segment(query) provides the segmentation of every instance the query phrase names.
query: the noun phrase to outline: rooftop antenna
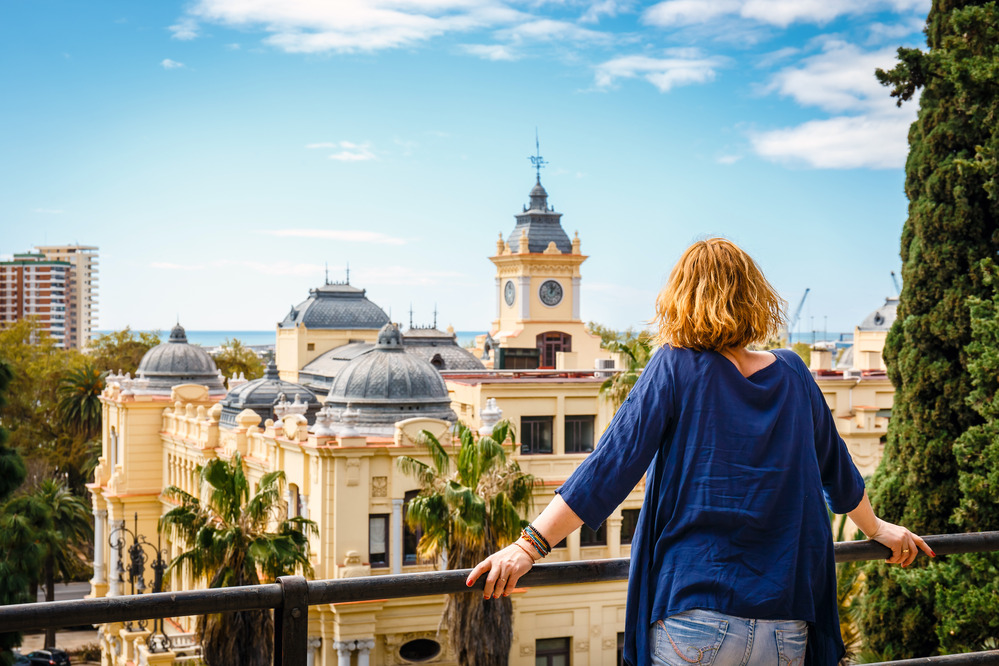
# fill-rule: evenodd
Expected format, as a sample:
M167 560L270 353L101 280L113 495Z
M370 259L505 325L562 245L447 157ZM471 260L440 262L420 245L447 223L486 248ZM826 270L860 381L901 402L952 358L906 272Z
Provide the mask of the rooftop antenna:
M349 285L349 272L350 274L349 265L349 261L346 265L346 284Z
M437 304L435 303L433 314L433 328L436 329L437 327Z
M548 164L542 157L540 154L539 140L537 126L536 129L536 156L530 156L529 159L536 170L536 178L537 184L540 184L540 170Z
M330 285L329 276L328 262L325 262L325 285Z
M413 311L412 302L409 309L409 328L413 330Z

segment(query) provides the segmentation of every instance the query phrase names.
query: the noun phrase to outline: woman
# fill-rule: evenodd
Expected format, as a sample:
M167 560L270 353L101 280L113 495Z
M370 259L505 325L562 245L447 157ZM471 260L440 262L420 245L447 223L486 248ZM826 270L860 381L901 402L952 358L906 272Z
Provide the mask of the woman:
M683 253L657 300L658 349L595 449L558 491L556 497L516 542L481 562L468 576L468 586L486 573L485 597L508 596L522 575L555 544L584 523L596 530L645 475L646 495L633 540L627 601L625 662L639 665L836 664L844 652L838 624L833 546L827 508L847 514L865 534L891 548L889 563L910 565L919 550L934 555L922 539L905 528L878 519L873 512L862 481L822 395L802 361L791 351L757 352L746 347L774 336L782 322L782 301L751 258L731 241L715 238L695 243Z

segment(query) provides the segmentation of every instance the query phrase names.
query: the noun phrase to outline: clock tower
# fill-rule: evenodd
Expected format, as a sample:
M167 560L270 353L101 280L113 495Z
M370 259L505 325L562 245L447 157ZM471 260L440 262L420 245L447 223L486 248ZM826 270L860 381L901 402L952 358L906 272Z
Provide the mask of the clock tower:
M538 170L537 182L529 194L530 201L516 217L516 225L506 240L500 235L492 261L496 267L497 311L490 334L495 351L494 368L524 369L531 368L593 369L596 357L607 357L607 352L600 349L600 339L587 331L580 317L580 266L588 258L581 254L578 232L571 241L561 225L561 214L548 204L548 194L540 182L540 167L544 164L539 157L531 158Z

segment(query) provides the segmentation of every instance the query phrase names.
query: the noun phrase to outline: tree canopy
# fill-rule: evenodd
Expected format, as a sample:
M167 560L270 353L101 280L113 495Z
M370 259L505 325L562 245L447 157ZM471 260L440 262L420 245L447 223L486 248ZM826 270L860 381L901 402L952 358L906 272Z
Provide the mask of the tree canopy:
M492 435L477 438L469 428L459 423L456 427L457 448L452 441L444 445L431 432L423 431L420 443L430 460L429 464L410 456L401 456L398 460L399 468L418 482L422 490L408 505L405 518L408 524L423 531L418 546L419 554L431 560L445 554L447 569L471 568L487 556L517 539L526 521L523 517L530 508L535 479L522 471L517 463L507 457L504 444L512 441L512 427L504 420L495 426ZM485 602L479 594L460 594L447 597L441 623L446 629L456 662L468 666L500 666L507 663L512 641L512 603L506 596Z
M103 334L92 338L88 347L88 353L92 357L94 366L100 371L129 373L134 376L145 353L161 342L158 332L150 332L132 331L129 326L124 329Z
M175 529L188 549L170 563L169 571L185 565L195 577L207 577L211 588L260 584L258 570L271 579L300 570L311 576L308 535L316 533L316 523L299 516L287 517L281 494L285 478L283 470L262 475L257 491L252 496L240 453L235 453L231 461L215 458L199 469L200 499L174 486L165 489L164 496L180 504L160 518L160 530ZM197 626L206 662L211 666L236 663L248 666L270 665L273 651L273 621L268 610L211 613L198 618Z
M920 94L918 118L910 128L905 190L910 204L901 239L903 290L885 348L886 366L896 390L884 455L871 487L872 502L882 517L925 534L998 529L994 477L979 464L995 442L990 401L995 392L995 375L989 378L980 370L993 362L987 314L994 298L994 281L985 262L999 251L997 165L999 150L999 9L994 1L934 0L925 26L928 49L899 49L897 67L876 73L900 104ZM866 649L881 659L899 659L978 648L982 639L982 604L988 599L995 617L997 555L976 554L929 565L922 563L905 570L874 563L865 568L867 583L862 618ZM979 586L991 570L991 585Z
M241 374L249 381L263 376L265 368L263 362L256 352L245 346L239 339L226 339L219 352L214 355L214 360L218 368L226 378Z

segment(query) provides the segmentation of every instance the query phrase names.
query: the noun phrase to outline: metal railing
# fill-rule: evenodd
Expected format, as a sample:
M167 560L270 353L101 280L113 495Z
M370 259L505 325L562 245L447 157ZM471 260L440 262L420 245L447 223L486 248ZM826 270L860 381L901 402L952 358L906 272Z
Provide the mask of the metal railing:
M314 605L450 594L483 589L484 577L472 589L465 586L469 569L419 573L310 581L300 576L281 577L277 583L240 587L172 592L5 606L0 608L0 627L5 631L21 631L77 625L85 618L87 623L98 624L248 610L275 609L274 666L303 666L307 663L309 606ZM537 565L520 580L523 587L533 587L626 580L628 576L629 558L577 561ZM925 541L937 555L999 551L999 531L974 533L924 536ZM999 650L912 659L882 663L903 666L961 666L999 664ZM884 559L891 553L886 547L874 541L838 542L834 545L836 562Z

